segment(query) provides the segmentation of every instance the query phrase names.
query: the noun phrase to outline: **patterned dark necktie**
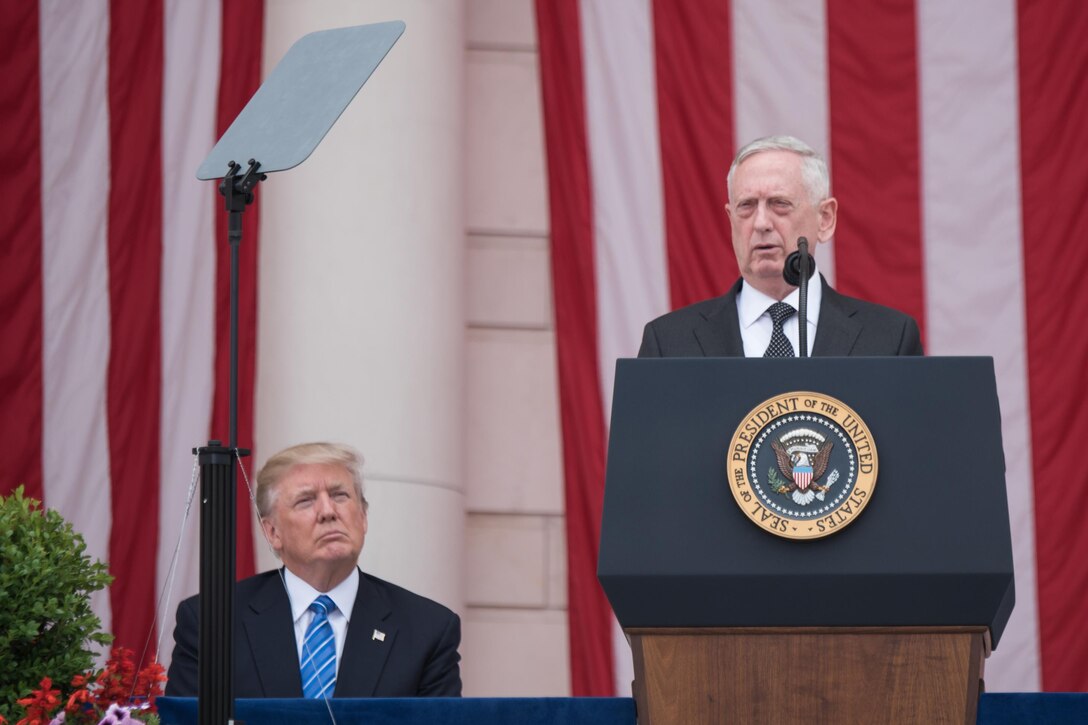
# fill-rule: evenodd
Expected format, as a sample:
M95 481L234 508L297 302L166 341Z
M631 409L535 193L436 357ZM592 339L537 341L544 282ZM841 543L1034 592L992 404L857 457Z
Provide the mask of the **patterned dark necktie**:
M315 613L306 632L302 650L300 672L303 684L303 695L307 698L319 698L332 695L336 680L336 662L335 639L332 627L328 620L328 613L337 609L335 604L327 595L320 595L308 608Z
M781 302L776 302L767 309L772 319L773 331L769 344L763 356L768 357L795 357L795 352L789 340L785 335L783 329L784 322L796 313L795 309L787 303Z

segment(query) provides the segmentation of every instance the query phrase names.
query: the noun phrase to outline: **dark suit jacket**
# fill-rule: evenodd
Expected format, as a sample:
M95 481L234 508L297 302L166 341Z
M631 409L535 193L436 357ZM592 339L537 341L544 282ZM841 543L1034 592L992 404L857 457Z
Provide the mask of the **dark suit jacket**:
M333 697L461 696L459 662L460 618L444 606L392 584L361 572L358 592L350 620ZM295 698L303 696L290 603L278 569L245 579L236 585L233 653L235 698ZM172 696L194 696L198 695L199 597L186 598L178 607L174 649L165 694ZM375 630L385 633L384 642L372 637Z
M822 300L817 332L811 350L811 356L886 356L923 354L919 329L913 318L897 310L842 295L831 288L821 274ZM671 312L650 322L645 327L639 357L724 357L744 355L736 299L742 285L739 279L728 293L720 297L700 302Z

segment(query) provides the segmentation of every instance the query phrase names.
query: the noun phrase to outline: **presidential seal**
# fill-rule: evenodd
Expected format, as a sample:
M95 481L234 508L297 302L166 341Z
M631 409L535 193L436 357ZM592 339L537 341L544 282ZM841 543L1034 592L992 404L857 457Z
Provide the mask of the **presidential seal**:
M731 491L739 507L758 526L780 537L803 540L820 538L841 530L855 519L869 502L875 485L878 465L876 448L866 425L853 410L837 399L813 392L789 392L765 401L751 411L736 429L728 451L728 474Z

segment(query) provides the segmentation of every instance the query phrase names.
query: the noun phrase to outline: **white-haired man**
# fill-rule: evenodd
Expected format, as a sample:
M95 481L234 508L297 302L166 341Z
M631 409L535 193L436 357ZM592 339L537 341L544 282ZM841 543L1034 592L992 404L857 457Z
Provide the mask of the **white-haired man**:
M260 574L238 583L235 596L234 649L234 688L236 697L365 697L460 696L459 664L460 619L442 605L360 571L357 564L367 530L368 505L363 492L360 457L353 449L339 444L311 443L291 447L271 457L258 475L256 497L264 533L284 565L282 569ZM199 598L193 596L179 604L173 654L166 693L177 697L198 695Z
M798 237L807 237L812 248L831 239L836 228L838 203L830 194L827 164L811 147L791 136L774 136L754 140L739 151L727 174L728 202L725 207L731 223L732 242L741 277L725 295L676 310L646 324L639 357L704 356L790 357L797 354L799 335L799 289L785 282L783 270L787 256L797 249ZM820 274L809 287L806 325L812 356L878 356L923 354L918 326L912 317L890 308L841 295L831 288Z

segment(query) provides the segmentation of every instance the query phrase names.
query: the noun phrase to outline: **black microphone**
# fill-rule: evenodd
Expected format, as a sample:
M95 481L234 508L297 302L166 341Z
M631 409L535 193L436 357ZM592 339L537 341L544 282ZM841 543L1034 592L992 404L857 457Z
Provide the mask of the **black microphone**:
M807 302L808 280L815 271L815 262L808 249L808 240L804 237L799 237L797 242L798 250L788 255L784 265L783 276L788 285L799 286L798 332L799 349L798 357L808 357L807 340Z
M811 278L815 270L815 260L808 252L808 239L801 236L798 240L798 251L795 251L788 255L783 270L783 277L788 284L795 287L800 285L802 266L802 248L804 251L804 256L807 260L807 272L805 276L806 279Z

